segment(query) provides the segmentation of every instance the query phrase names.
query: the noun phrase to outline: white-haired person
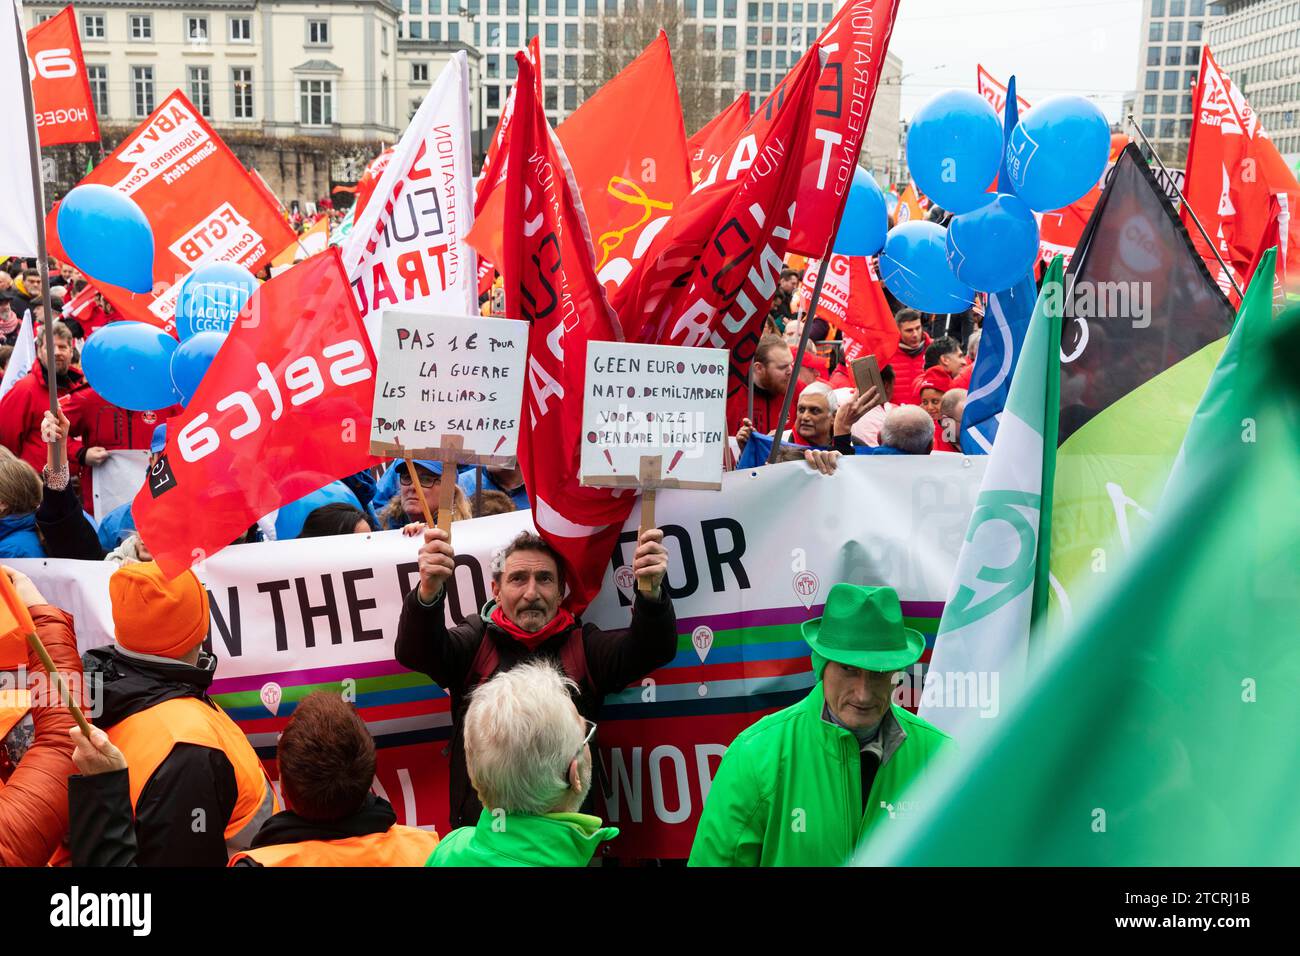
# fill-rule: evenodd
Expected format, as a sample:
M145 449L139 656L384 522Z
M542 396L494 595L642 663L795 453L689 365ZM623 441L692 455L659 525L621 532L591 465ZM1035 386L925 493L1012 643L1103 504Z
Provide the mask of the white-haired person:
M548 662L531 662L500 673L475 689L464 719L464 742L469 777L483 807L476 824L451 831L439 844L425 865L441 867L586 866L602 842L618 836L617 828L603 826L600 818L578 812L592 784L593 761L589 743L596 725L582 718L572 700L573 683Z
M879 447L859 445L853 446L852 452L857 455L929 455L933 449L937 425L923 409L915 405L901 405L888 412L881 427ZM833 474L843 453L838 447L832 450L810 449L805 452L804 458L812 468L824 474Z

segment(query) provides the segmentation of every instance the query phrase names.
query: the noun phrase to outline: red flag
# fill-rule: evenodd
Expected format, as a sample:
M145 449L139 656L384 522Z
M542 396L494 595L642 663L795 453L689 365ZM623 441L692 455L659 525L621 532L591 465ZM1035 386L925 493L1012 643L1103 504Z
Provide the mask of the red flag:
M846 344L845 361L867 354L874 354L882 368L891 360L898 347L898 333L896 323L870 259L866 257L833 255L830 259L830 271L824 283L816 314L842 332ZM811 264L804 276L802 289L806 303L810 302L821 263Z
M610 293L624 280L654 234L665 225L677 204L690 192L692 182L678 90L666 34L661 30L657 38L632 62L579 107L556 130L579 187L594 245L597 275Z
M373 160L366 167L355 188L355 205L353 213L353 223L359 221L362 214L382 176L383 172L394 153L394 148L390 146L386 148Z
M368 450L376 362L336 246L263 283L245 307L184 412L169 421L166 449L133 502L133 516L147 546L169 577L222 549L260 518L334 480L358 472L373 462Z
M800 193L807 125L818 89L818 51L815 45L782 82L783 105L756 114L745 131L681 205L668 227L659 233L637 269L614 298L628 338L649 343L734 348L749 340L741 363L733 353L732 373L743 384L757 337L783 267L796 195Z
M1285 260L1282 254L1281 227L1282 209L1280 199L1275 195L1270 197L1268 225L1261 237L1260 243L1247 274L1247 283L1253 281L1255 273L1267 251L1274 248L1279 250L1275 262L1274 289L1274 306L1279 307L1284 304L1286 295L1287 273Z
M245 168L179 89L166 98L155 111L81 182L108 185L131 197L146 215L154 234L154 294L136 294L104 282L98 287L123 318L148 322L172 332L175 303L182 280L194 269L216 262L234 262L255 272L296 238L277 204ZM67 262L68 258L59 241L57 227L58 203L45 219L51 255Z
M690 168L692 184L698 183L716 159L733 144L748 122L751 115L750 96L749 92L742 92L732 103L687 140L686 146Z
M662 32L640 55L578 108L556 131L579 187L594 245L597 275L610 293L625 279L648 242L667 221L676 205L690 191L690 176L680 104L666 35ZM479 219L503 230L507 206L500 191L484 197Z
M1183 218L1198 250L1226 293L1233 285L1190 218L1193 211L1241 286L1267 224L1269 186L1251 143L1255 124L1254 114L1227 74L1221 71L1205 45L1194 99L1195 113L1189 147L1184 192L1188 208L1183 209Z
M36 121L41 146L100 141L100 132L81 47L74 8L70 5L46 21L31 28L26 34L27 52L32 64L31 79Z
M1067 265L1075 249L1085 227L1101 197L1101 193L1110 171L1129 141L1127 134L1112 134L1109 160L1097 184L1083 197L1064 208L1043 213L1040 225L1040 259L1048 265L1057 254L1065 255Z
M636 498L613 489L582 487L578 482L583 386L588 341L623 338L594 270L594 255L579 192L563 149L547 125L531 63L523 53L515 55L519 70L502 190L509 215L503 231L477 220L467 240L497 264L504 280L507 315L531 322L525 404L528 426L521 429L518 456L539 532L563 559L569 591L565 601L570 610L579 614L599 590L617 538Z
M1004 114L1008 87L996 79L981 65L977 63L977 89L980 95L988 101L1000 118ZM1018 111L1022 113L1030 109L1030 103L1017 94Z
M826 254L839 221L877 90L897 12L897 0L847 0L801 60L808 60L818 48L828 58L821 70L814 108L803 134L806 141L802 154L802 175L798 193L799 207L788 242L789 251L815 258ZM760 109L760 114L779 107L789 76Z

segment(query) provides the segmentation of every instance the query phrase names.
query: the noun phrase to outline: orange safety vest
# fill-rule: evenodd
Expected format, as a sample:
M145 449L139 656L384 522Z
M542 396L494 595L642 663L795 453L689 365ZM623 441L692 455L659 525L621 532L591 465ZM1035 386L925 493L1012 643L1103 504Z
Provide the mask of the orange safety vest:
M234 866L242 857L248 857L266 867L422 867L439 842L438 833L395 824L385 832L333 840L313 840L260 847L240 853L232 858L229 865Z
M192 697L170 699L128 717L106 730L108 737L124 754L128 765L130 800L134 810L147 783L177 744L186 743L222 750L233 766L237 788L236 805L224 829L227 848L232 853L247 849L261 826L281 808L258 757L244 734L223 710Z

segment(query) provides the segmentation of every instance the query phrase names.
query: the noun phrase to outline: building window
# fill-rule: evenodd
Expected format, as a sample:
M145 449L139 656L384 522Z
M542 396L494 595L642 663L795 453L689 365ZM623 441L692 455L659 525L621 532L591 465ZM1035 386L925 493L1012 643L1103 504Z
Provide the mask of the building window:
M1149 27L1148 42L1160 42L1163 38L1163 22L1152 22Z
M703 0L703 15L707 18L715 18L717 15L717 0Z
M1184 16L1186 5L1185 0L1169 0L1169 13L1170 17L1176 17L1180 18Z
M325 46L330 44L328 20L320 19L308 19L307 24L307 41L308 45Z
M516 22L507 23L507 47L514 49L519 48L520 28L520 24ZM513 62L513 57L510 57L508 61Z
M451 22L447 24L447 37L448 41L459 42L459 22Z
M571 85L564 87L564 110L571 111L577 109L577 87Z
M83 23L82 34L85 39L105 39L106 35L105 28L105 18L104 14L85 14L83 17Z
M413 21L407 25L409 32L409 36L413 39L421 39L423 36L423 24L418 21ZM399 22L399 28L402 26Z
M1177 94L1166 94L1161 97L1161 112L1166 113L1173 113L1178 111L1178 104L1179 98Z
M724 7L723 14L724 18L733 19L737 17L737 0L724 0Z
M491 54L487 56L486 76L490 78L496 78L500 76L500 56L497 54Z
M544 91L544 108L548 110L554 110L558 108L557 101L557 89L553 86L549 86Z
M250 120L254 118L253 105L253 98L252 67L238 67L231 70L233 101L232 115L234 119Z
M132 78L134 117L143 118L149 116L155 108L154 95L154 71L152 66L132 66Z
M1154 70L1147 70L1145 76L1145 81L1144 88L1147 90L1155 90L1159 89L1159 72Z
M499 109L501 104L501 87L494 85L486 87L486 104L488 109Z
M566 23L564 27L564 46L572 50L578 46L578 25L575 23Z
M737 41L737 28L734 26L724 26L722 30L722 39L723 37L722 48L725 50L735 50Z
M565 16L578 16L578 0L565 0Z
M577 55L567 54L564 57L564 79L569 80L573 80L577 79Z
M1171 70L1164 73L1163 89L1168 90L1175 90L1179 88L1178 80L1180 74L1175 70Z
M1165 16L1165 0L1151 0L1151 15L1153 18Z
M411 63L411 76L412 82L427 82L429 77L428 68L428 63Z
M497 16L500 12L500 0L487 0L486 11L489 16Z
M389 51L389 31L387 25L381 25L381 54L387 54Z
M594 16L598 15L598 0L585 0L584 11L587 16Z
M186 21L186 37L189 42L196 43L205 43L209 40L208 27L208 18L204 16L187 16Z
M94 109L99 116L105 116L109 115L108 97L107 67L102 65L87 65L87 77Z
M428 25L429 27L429 39L435 41L441 41L442 37L441 32L441 22L435 21L430 21Z
M506 79L514 79L517 77L518 69L517 63L513 56L506 58Z
M408 12L412 14L421 14L423 11L423 4L422 0L409 0Z
M251 18L247 17L231 17L229 20L229 36L230 42L237 43L248 43L252 41L251 30Z
M1168 23L1167 40L1173 42L1181 42L1183 38L1183 32L1184 24L1181 21Z
M543 76L555 77L558 72L558 55L546 54L543 60Z
M1147 54L1147 66L1159 66L1161 62L1161 48L1157 46L1149 46Z
M211 91L210 68L206 66L188 68L188 86L189 98L202 116L211 117Z
M1157 109L1158 96L1154 94L1148 94L1144 96L1143 105L1143 113L1150 115L1155 113Z
M1182 48L1177 46L1166 47L1165 65L1181 65L1181 56Z
M152 18L150 14L134 14L129 17L130 33L130 39L138 41L151 40L153 36L152 29Z
M554 48L558 46L558 25L554 23L549 23L545 25L545 46L549 48Z
M332 124L332 81L320 79L301 79L299 83L300 105L300 122L305 126L327 126Z
M545 11L547 16L558 16L559 11L558 0L546 0L545 5Z
M1187 26L1187 40L1195 42L1202 40L1202 34L1203 24L1198 22L1190 22Z

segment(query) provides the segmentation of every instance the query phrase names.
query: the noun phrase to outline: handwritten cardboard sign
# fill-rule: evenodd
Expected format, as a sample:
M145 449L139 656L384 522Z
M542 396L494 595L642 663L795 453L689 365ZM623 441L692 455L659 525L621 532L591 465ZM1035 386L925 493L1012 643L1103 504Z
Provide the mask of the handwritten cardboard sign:
M726 440L725 405L728 356L724 350L611 342L593 342L588 345L579 479L583 485L718 490L721 486L723 447Z
M515 463L527 355L528 325L524 321L386 310L382 316L370 444L372 455L425 458L507 467Z

